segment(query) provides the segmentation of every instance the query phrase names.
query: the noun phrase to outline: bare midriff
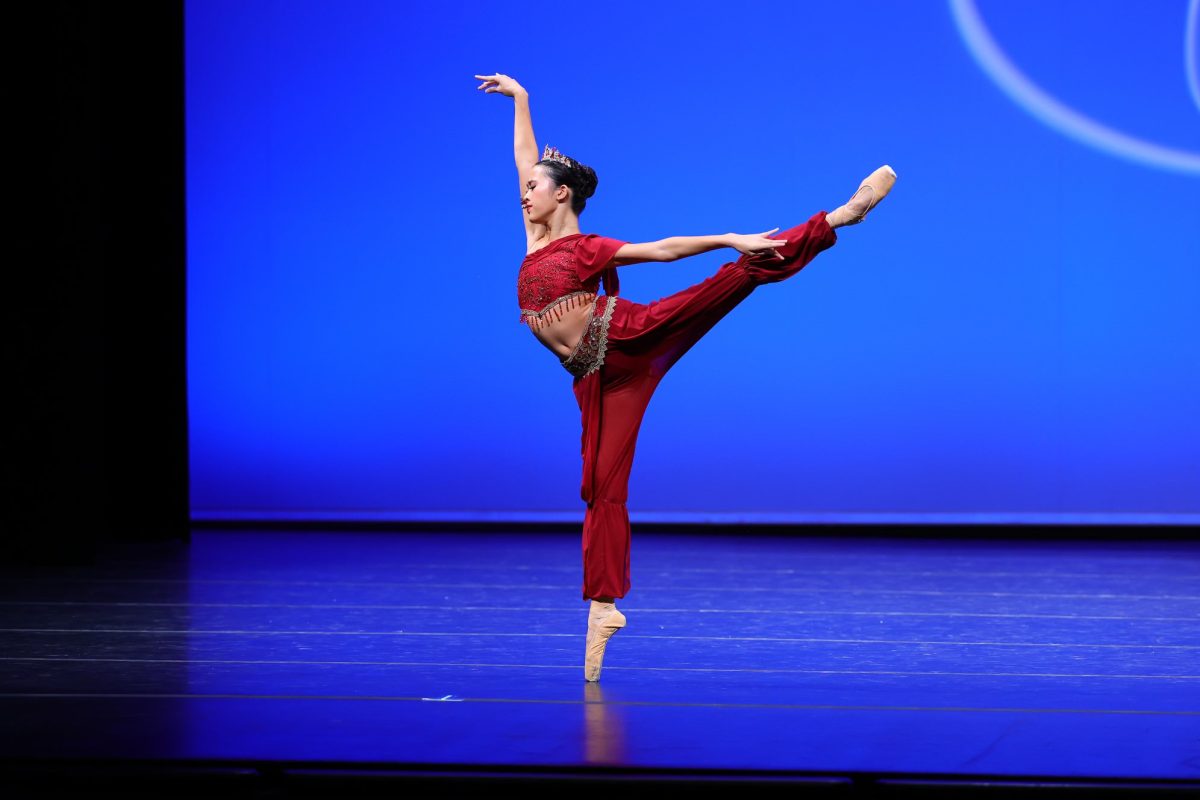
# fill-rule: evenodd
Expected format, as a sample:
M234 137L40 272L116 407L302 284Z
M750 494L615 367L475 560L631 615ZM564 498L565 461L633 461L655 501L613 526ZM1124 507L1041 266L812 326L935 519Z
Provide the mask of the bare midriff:
M538 340L561 359L567 358L576 348L589 324L595 304L596 295L589 293L574 298L569 302L556 302L547 307L545 315L541 317L527 317L526 322Z

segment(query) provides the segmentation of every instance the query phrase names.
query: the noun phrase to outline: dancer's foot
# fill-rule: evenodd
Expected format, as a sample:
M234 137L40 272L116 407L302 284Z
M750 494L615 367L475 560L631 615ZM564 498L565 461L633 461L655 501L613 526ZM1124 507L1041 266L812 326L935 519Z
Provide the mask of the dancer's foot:
M896 181L897 176L890 166L884 165L877 169L863 181L847 203L825 216L831 228L857 224L865 219L868 212L888 194Z
M584 672L586 681L598 681L605 652L608 641L616 631L625 626L627 618L611 603L601 603L593 600L589 613L588 632L585 645L585 659Z

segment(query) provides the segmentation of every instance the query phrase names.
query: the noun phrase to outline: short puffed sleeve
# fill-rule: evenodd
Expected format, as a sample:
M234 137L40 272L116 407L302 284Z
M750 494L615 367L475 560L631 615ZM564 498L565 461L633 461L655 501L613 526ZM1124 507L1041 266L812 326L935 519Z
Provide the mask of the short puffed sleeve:
M616 252L628 242L594 234L586 234L579 239L575 247L576 269L579 278L582 282L586 282L600 273L609 266Z

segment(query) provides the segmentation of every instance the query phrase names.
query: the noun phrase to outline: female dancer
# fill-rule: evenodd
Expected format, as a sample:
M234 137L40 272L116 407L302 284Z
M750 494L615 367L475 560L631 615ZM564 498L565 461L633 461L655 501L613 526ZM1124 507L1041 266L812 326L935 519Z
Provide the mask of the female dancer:
M777 228L758 234L674 237L638 244L579 231L579 215L598 184L595 171L547 146L539 158L531 122L528 92L507 74L474 75L484 81L477 89L512 97L515 104L515 149L528 249L517 279L522 320L573 376L573 390L582 413L582 498L586 505L583 527L583 598L591 600L585 649L585 680L598 681L607 641L627 620L614 604L629 591L630 529L626 505L628 481L638 432L647 404L664 375L700 338L760 284L781 281L793 275L836 241L835 228L858 223L891 189L897 176L889 166L881 166L863 181L847 203L831 212L820 211L801 224L770 237ZM697 285L645 305L618 297L617 267L646 261L670 261L726 246L743 254ZM602 281L606 294L596 294Z

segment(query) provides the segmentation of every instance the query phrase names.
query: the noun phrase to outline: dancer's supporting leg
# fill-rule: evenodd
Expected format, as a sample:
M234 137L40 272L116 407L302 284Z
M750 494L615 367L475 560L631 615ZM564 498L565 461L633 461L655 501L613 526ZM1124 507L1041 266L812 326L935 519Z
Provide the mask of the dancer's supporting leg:
M608 639L627 622L613 602L627 593L630 586L630 529L626 504L629 478L639 429L648 403L663 376L689 348L761 283L778 281L794 274L837 239L820 212L806 223L779 234L790 243L778 249L783 259L744 256L698 284L647 305L607 297L606 302L617 302L608 331L605 365L598 371L574 383L583 419L585 519L583 531L584 597L592 599L585 650L585 679L598 680Z
M626 504L628 482L638 430L657 380L635 359L609 348L602 369L574 382L574 390L582 412L584 477L580 493L587 504L583 528L583 598L591 599L585 654L585 678L590 681L598 680L607 641L627 621L613 603L629 590L630 529ZM613 303L617 298L603 297L600 302Z

